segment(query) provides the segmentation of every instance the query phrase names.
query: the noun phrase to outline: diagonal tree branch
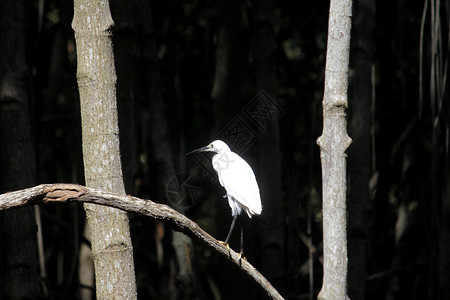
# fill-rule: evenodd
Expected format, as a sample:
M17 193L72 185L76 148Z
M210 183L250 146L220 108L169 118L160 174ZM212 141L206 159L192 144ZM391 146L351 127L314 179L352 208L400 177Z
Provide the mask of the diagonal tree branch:
M26 206L44 204L78 202L85 202L109 206L121 209L125 211L148 216L166 223L175 230L180 231L191 237L201 241L208 246L240 268L244 273L261 286L268 296L274 299L284 299L263 275L247 261L239 258L239 254L223 245L217 240L203 230L193 221L166 205L162 204L158 204L150 200L145 200L130 196L123 196L75 184L43 184L34 187L17 191L5 193L0 195L0 210L4 210Z

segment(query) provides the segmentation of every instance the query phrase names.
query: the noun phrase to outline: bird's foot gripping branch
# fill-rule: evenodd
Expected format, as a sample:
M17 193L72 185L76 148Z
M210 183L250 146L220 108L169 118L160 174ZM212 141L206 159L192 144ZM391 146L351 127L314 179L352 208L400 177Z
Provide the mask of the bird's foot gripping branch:
M140 199L135 197L111 193L74 184L43 184L37 186L17 191L5 193L0 195L0 210L5 210L33 205L46 204L63 204L71 202L91 203L113 207L129 212L153 218L164 222L170 226L175 230L180 231L193 238L205 244L221 256L228 258L228 260L237 266L249 277L253 280L273 299L284 299L273 287L250 263L245 260L240 259L239 254L223 245L217 240L203 230L194 222L166 205L156 203L152 201Z

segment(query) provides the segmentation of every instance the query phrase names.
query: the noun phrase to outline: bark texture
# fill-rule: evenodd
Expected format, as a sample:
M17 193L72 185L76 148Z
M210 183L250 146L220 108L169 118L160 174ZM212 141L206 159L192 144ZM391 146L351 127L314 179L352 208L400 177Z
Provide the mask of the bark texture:
M98 204L113 207L130 212L151 217L167 224L175 230L182 232L202 242L220 255L225 257L241 270L263 289L268 296L273 299L283 299L283 297L275 290L267 279L263 276L246 260L241 258L239 254L227 247L200 228L197 224L168 206L163 204L158 204L152 201L140 199L135 197L117 194L73 184L44 184L30 188L0 195L0 211L15 208L32 205L43 204L52 204L72 202L85 202ZM130 299L128 298L119 298L117 295L116 299Z
M77 0L74 4L74 19L72 24L75 34L77 49L77 75L80 97L82 125L83 154L86 185L121 194L125 194L121 165L119 142L118 121L116 102L116 78L113 51L111 40L111 28L113 24L108 1L98 0L94 1L84 0ZM86 204L85 209L91 235L92 249L95 267L96 293L98 299L137 299L132 247L127 214L123 211Z
M323 244L324 260L323 283L318 298L322 300L341 299L348 299L347 292L347 260L346 205L346 156L345 152L351 142L346 130L347 122L346 118L349 56L351 20L351 10L352 4L351 0L332 0L330 6L325 78L325 85L323 103L323 131L317 142L321 150L323 201L322 215L323 219Z
M1 3L0 10L0 30L2 38L0 44L0 192L9 191L32 186L35 182L35 168L34 149L31 136L30 117L30 110L28 96L28 71L26 66L25 41L25 0L8 0ZM37 299L39 295L39 283L36 236L37 227L33 207L5 212L0 215L1 237L0 283L1 287L0 298L15 299Z

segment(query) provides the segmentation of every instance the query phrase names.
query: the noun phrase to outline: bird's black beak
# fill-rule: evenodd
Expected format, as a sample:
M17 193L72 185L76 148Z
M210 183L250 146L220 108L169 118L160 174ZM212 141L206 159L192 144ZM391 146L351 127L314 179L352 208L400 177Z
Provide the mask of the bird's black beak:
M186 155L188 155L201 152L206 151L207 151L209 147L207 146L200 148L187 153Z

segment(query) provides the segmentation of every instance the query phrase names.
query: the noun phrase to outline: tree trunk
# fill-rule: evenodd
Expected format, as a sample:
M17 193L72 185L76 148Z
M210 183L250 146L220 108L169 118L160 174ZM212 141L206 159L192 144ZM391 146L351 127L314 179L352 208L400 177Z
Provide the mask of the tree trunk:
M443 198L441 223L440 242L439 265L439 277L440 279L439 286L441 293L440 295L441 299L450 299L450 287L448 283L450 282L450 218L450 173L448 170L449 165L447 162L447 170L445 173L446 179L446 183Z
M347 122L346 118L349 56L352 0L331 0L330 7L325 77L325 86L323 102L323 131L317 142L321 150L323 201L322 215L323 219L323 245L324 259L323 282L318 298L323 300L336 299L348 299L347 292L347 247L346 224L346 156L345 152L351 142L346 131Z
M6 0L1 3L0 10L0 26L2 38L0 45L0 192L5 192L31 186L35 184L35 168L34 149L31 134L28 93L28 78L25 53L25 1ZM39 295L39 282L36 235L37 229L33 207L18 209L9 211L2 214L1 261L0 265L1 269L0 282L1 289L0 298L15 299L37 299Z
M83 155L86 185L121 194L125 194L121 165L115 88L116 80L113 51L110 35L113 22L110 13L108 1L100 0L95 1L83 0L75 0L74 5L74 19L72 24L75 34L77 49L77 74L80 97L82 124ZM91 235L92 247L95 269L96 287L97 299L137 299L132 247L127 214L123 211L86 204L85 209Z
M348 281L349 297L353 300L361 300L365 298L367 239L368 235L367 221L370 198L369 184L371 173L371 107L373 91L372 80L372 71L374 64L374 50L373 33L375 26L375 2L370 0L360 0L356 2L354 34L354 63L355 75L353 81L353 96L351 100L351 113L350 132L355 144L349 149L349 169L348 230L349 272Z
M148 99L148 119L144 126L148 129L148 137L144 137L146 153L146 155L154 168L149 171L157 175L157 199L166 199L168 205L169 205L182 214L186 213L186 208L175 205L169 201L167 194L168 182L176 176L173 160L172 148L168 124L166 114L164 108L164 101L161 87L160 70L157 52L158 47L153 22L153 16L151 4L145 1L140 8L140 19L143 30L142 61L144 83L142 81L145 99ZM177 231L172 231L172 244L178 263L178 274L176 277L181 294L177 296L186 299L194 299L199 297L198 285L193 266L194 247L191 238Z
M220 0L218 3L218 18L219 26L217 36L216 58L214 79L211 97L214 102L215 117L217 130L223 129L238 112L243 106L243 100L248 98L249 94L248 51L248 23L244 2L237 0Z
M140 215L150 217L165 223L176 230L196 239L235 266L245 277L238 276L240 280L247 277L259 286L267 295L273 299L283 299L280 295L260 272L246 260L242 259L241 255L217 240L200 228L198 224L164 204L159 204L149 200L140 199L132 196L117 194L74 184L43 184L34 187L17 191L0 194L0 211L15 208L33 205L63 204L73 202L93 203L97 205L102 205L114 207ZM236 290L236 286L232 286L227 282L227 286L232 288L232 290Z
M261 239L262 245L262 270L277 289L283 293L285 280L280 276L285 268L284 245L284 223L285 209L281 190L281 159L278 117L269 110L264 116L263 128L259 137L260 166L258 175L263 205L263 214L261 219L262 229ZM256 92L266 92L260 95L267 95L271 101L276 102L277 92L277 66L276 55L277 47L274 30L275 14L275 2L271 0L254 0L252 7L253 32L252 37L252 52L254 56L254 61L252 65L256 84ZM262 107L262 103L257 97L256 104Z

